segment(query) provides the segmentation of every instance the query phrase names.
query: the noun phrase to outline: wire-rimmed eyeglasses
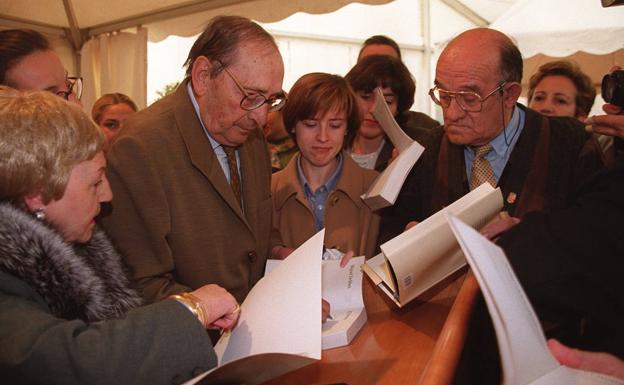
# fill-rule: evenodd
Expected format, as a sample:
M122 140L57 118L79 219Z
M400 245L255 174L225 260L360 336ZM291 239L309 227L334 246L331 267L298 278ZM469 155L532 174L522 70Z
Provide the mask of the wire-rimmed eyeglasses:
M257 93L249 93L240 83L237 79L221 62L217 61L218 62L244 95L240 102L240 107L248 112L259 108L265 104L269 104L269 112L273 112L281 109L285 103L286 99L286 95L279 95L268 98L261 94Z
M483 103L491 96L503 88L507 82L503 81L493 90L484 97L481 97L478 93L469 91L450 91L439 88L437 85L428 91L432 100L437 104L445 108L449 107L453 98L455 99L461 109L468 112L480 112L482 109Z
M80 77L66 77L66 81L67 91L59 91L53 92L58 96L64 98L65 100L69 100L70 95L74 94L75 97L78 101L81 98L83 90L83 79Z

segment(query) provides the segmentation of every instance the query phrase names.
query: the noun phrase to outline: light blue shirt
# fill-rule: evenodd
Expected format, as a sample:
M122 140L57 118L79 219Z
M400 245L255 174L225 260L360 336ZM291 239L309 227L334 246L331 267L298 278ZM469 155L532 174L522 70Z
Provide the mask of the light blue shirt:
M508 124L501 133L490 142L492 149L484 158L490 162L496 181L498 182L508 161L518 139L524 127L525 117L525 112L520 108L516 106ZM469 181L471 177L472 164L475 158L475 150L470 146L465 146L464 150L466 173Z
M197 116L204 131L211 144L213 150L220 164L223 171L228 182L230 182L230 172L228 163L227 156L221 144L216 141L210 134L206 128L201 117L198 103L195 97L192 88L190 80L187 86L187 92L190 98L195 111ZM240 157L238 149L236 151L237 165L240 176ZM241 182L242 185L242 179Z
M311 189L308 182L305 177L301 165L301 157L298 158L297 169L300 183L303 188L304 194L313 212L315 219L315 225L316 231L320 231L324 226L324 210L327 199L329 195L336 187L340 178L343 166L343 162L342 153L339 153L337 157L338 163L336 169L330 178L314 192Z

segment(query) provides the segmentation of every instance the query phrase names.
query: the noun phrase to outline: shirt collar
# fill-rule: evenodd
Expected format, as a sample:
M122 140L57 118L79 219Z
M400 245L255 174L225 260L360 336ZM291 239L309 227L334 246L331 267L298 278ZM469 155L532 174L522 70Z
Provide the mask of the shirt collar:
M493 150L497 156L504 156L507 152L511 144L514 143L513 139L519 133L518 131L520 128L520 109L516 106L514 106L514 111L510 120L508 124L494 139L490 141Z
M197 116L203 129L211 144L213 150L215 150L222 145L212 137L209 132L205 126L200 113L199 106L194 94L192 87L192 82L190 79L187 84L187 92L191 101Z
M340 178L341 173L343 164L342 151L337 156L338 163L336 168L334 172L330 178L322 185L319 188L325 187L325 191L332 191L336 186ZM304 175L301 164L302 157L300 155L297 159L297 168L299 180L303 188L304 192L306 196L315 194L310 188L308 182Z

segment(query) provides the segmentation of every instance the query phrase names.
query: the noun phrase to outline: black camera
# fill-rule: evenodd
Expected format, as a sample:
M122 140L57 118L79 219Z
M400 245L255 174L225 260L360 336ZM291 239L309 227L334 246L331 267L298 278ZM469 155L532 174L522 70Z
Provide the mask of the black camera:
M602 80L601 90L602 98L607 102L618 106L624 109L624 70L617 70L604 76Z

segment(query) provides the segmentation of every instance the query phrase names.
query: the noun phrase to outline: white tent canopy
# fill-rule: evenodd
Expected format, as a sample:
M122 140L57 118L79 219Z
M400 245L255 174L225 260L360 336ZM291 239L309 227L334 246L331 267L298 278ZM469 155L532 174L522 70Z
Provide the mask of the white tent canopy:
M144 107L147 99L147 40L158 41L170 35L191 36L200 33L212 17L223 14L238 14L260 21L269 22L279 20L295 12L320 13L330 12L354 1L350 0L317 0L313 1L297 0L282 1L277 0L77 0L22 0L18 1L1 1L0 6L0 28L29 28L37 30L49 36L54 48L61 56L71 74L84 76L86 85L83 99L87 107L100 95L111 92L120 92L130 95L140 107ZM371 4L383 4L393 0L360 0L356 2Z
M598 87L602 76L609 71L612 66L624 63L624 7L603 8L598 0L520 0L490 26L512 36L516 41L525 59L524 82L526 91L529 77L534 73L540 65L546 62L559 59L568 59L577 62L583 71L589 75Z
M148 27L149 41L159 41L170 35L191 36L201 32L207 20L218 14L241 14L258 21L269 22L280 20L298 11L315 14L331 12L351 2L359 2L369 4L383 4L393 0L317 0L313 1L299 0L282 1L278 0L109 0L102 1L94 0L21 0L19 1L4 1L0 8L0 26L18 28L33 28L49 34L66 35L78 50L86 39L104 33L108 33L138 26Z
M318 14L331 12L351 3L379 5L394 2L390 0L152 0L21 0L0 2L0 28L31 28L41 31L49 37L71 75L82 75L86 82L84 101L87 107L101 94L111 92L122 92L128 94L142 107L146 102L147 56L147 41L160 41L169 35L190 36L200 33L210 18L220 14L238 14L266 23L274 22L295 13ZM366 37L383 31L382 23L411 24L410 35L418 37L418 43L408 43L409 48L421 50L423 57L412 71L428 73L430 59L431 43L444 38L448 33L477 25L485 26L517 0L409 0L419 12L398 12L388 20L377 20L378 14L372 11L365 16L366 34L348 39L352 46L358 45ZM327 38L322 35L317 44L326 44ZM328 45L340 43L340 36L332 35L338 39ZM353 20L342 20L341 24L349 25Z
M524 56L528 58L538 54L543 54L554 57L563 57L571 55L579 51L597 55L607 54L624 48L624 7L603 8L598 0L520 0L490 26L506 33L515 38Z

